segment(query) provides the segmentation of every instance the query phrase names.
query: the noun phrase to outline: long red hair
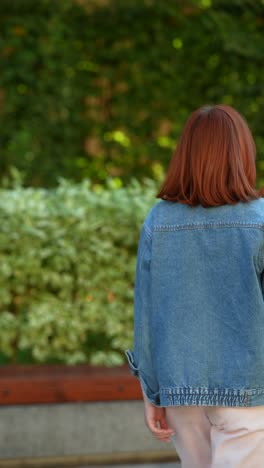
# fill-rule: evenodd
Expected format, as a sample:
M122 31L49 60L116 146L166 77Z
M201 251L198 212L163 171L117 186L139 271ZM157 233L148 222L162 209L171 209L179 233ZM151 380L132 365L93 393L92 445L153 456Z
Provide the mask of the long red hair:
M256 147L251 132L244 118L232 107L225 105L208 105L200 108L193 112L186 123L180 138L175 152L171 160L165 180L157 196L159 198L196 206L200 204L205 207L236 203L240 201L247 202L261 197L264 193L264 188L258 190L254 189L256 181Z

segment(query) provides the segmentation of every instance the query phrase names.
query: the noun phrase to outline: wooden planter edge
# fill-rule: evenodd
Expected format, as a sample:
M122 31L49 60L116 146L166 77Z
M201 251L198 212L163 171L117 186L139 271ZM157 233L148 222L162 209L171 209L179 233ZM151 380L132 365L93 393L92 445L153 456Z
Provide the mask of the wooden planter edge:
M131 375L128 364L119 367L111 368L82 365L69 366L65 365L34 365L30 366L14 365L0 366L0 405L63 403L68 402L95 402L129 400L139 400L143 397L138 379Z

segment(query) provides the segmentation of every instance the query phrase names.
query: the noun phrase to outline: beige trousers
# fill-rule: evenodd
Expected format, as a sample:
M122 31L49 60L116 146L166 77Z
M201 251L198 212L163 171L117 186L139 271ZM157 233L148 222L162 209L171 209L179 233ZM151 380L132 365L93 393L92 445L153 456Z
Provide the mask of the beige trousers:
M181 460L182 468L264 468L264 406L250 407L190 406L177 406L166 408L166 419L169 427L175 429L175 434L171 439Z

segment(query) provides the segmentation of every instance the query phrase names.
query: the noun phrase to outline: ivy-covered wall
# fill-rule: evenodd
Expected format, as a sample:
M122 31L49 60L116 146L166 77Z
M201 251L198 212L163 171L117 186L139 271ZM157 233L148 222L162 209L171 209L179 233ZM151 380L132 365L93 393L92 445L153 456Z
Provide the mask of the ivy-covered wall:
M79 181L87 177L93 182L104 182L108 176L120 177L126 185L131 178L158 177L166 167L183 125L190 112L202 104L223 102L233 105L247 118L257 143L259 181L264 175L264 89L263 82L264 0L62 0L0 0L0 106L1 128L0 180L7 185L12 166L21 170L26 185L41 186L55 186L59 176Z

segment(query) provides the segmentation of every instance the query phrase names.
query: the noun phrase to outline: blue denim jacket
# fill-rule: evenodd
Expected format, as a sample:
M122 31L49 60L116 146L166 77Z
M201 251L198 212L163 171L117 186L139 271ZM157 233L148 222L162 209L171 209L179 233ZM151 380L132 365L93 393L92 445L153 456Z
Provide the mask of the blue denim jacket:
M156 406L198 405L244 407L264 405L264 214L264 197L250 202L206 208L201 205L196 207L162 200L152 207L142 227L138 249L135 283L134 308L134 351L129 349L125 351L132 374L138 377L144 394Z

